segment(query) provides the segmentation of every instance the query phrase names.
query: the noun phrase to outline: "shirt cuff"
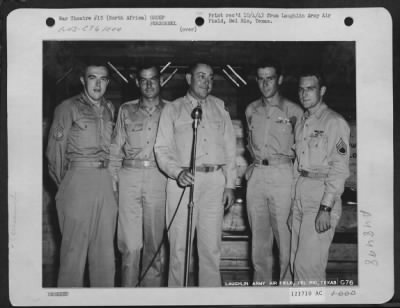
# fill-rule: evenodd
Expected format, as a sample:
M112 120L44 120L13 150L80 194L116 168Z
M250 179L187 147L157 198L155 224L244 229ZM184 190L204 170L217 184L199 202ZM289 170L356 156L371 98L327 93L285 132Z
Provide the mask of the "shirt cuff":
M319 203L321 204L329 207L332 208L334 204L335 198L335 194L331 193L327 193L325 192L321 202Z
M173 177L173 179L177 180L179 175L180 175L180 173L185 169L181 168L178 167L174 169L172 173Z

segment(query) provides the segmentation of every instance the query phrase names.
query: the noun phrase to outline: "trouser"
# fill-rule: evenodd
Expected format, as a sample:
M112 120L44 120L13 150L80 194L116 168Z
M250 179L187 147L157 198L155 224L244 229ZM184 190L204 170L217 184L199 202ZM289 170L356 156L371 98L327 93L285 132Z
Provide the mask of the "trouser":
M119 205L118 228L118 247L122 255L122 286L127 287L136 287L139 281L139 276L145 276L140 284L143 286L161 286L163 281L162 272L162 259L159 252L145 275L144 271L149 267L150 263L155 255L159 246L162 242L165 229L166 177L156 168L141 168L123 167L119 173ZM140 273L140 266L142 270Z
M196 228L197 244L197 248L199 260L199 286L215 287L221 286L220 265L220 257L223 215L224 210L222 202L222 198L225 184L225 178L221 170L207 173L201 172L196 172L194 196L194 200L192 234ZM184 267L188 217L188 208L190 187L186 187L181 203L168 233L170 245L170 257L168 286L175 286L182 287L184 282ZM167 190L167 224L169 224L178 205L183 189L177 185L176 180L168 179Z
M252 261L254 269L253 283L265 283L267 285L271 284L274 260L273 253L273 242L275 238L279 250L280 276L280 281L292 281L289 263L290 259L290 231L287 225L287 220L290 212L291 202L291 187L293 179L293 172L291 163L271 166L255 166L247 185L247 209L249 222L252 233Z
M107 169L82 167L68 170L59 188L56 198L56 203L60 228L62 236L60 256L60 266L58 278L58 287L79 287L83 286L85 264L88 258L90 287L113 287L115 272L115 256L113 243L116 225L117 206L113 192L111 177Z
M292 231L291 264L294 274L294 283L298 285L323 285L326 279L326 268L328 260L330 246L335 232L335 228L340 218L341 212L341 201L340 197L337 198L333 207L331 214L331 228L322 233L318 233L315 228L315 222L316 218L324 192L325 187L323 179L316 179L299 177L296 186L296 190L293 210Z

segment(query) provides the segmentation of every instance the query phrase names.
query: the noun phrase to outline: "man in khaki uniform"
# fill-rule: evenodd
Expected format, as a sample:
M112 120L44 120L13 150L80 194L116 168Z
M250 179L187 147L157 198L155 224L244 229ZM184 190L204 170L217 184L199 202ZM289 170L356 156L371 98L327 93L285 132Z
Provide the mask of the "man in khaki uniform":
M265 61L258 66L256 74L257 82L262 97L250 104L246 110L246 116L248 127L248 148L252 156L253 160L246 173L247 181L247 211L252 234L252 259L254 270L253 283L272 285L273 255L273 242L275 237L279 250L280 272L280 280L292 281L289 265L290 255L290 232L286 224L291 205L291 189L293 181L293 169L292 160L294 156L292 148L294 141L294 126L300 119L303 113L301 107L280 95L279 88L283 79L279 63L273 59Z
M120 108L117 121L112 140L110 157L111 161L110 168L115 180L119 187L118 246L122 254L122 287L135 287L139 282L141 258L142 276L156 254L157 250L162 241L165 228L165 221L166 177L157 167L153 151L160 115L165 103L160 97L160 75L158 69L154 66L143 66L138 72L136 83L140 90L141 98L124 103ZM140 285L157 287L162 285L162 271L160 254L159 252ZM143 247L142 258L141 251Z
M223 101L211 95L213 80L213 71L210 65L203 63L198 63L191 68L186 77L189 89L186 95L168 104L162 112L155 147L156 158L160 167L169 177L167 185L167 219L168 225L178 205L180 197L184 193L179 209L169 231L170 251L169 278L168 286L183 286L187 220L189 196L189 189L184 188L194 184L193 174L189 171L193 134L191 113L194 108L200 104L202 111L202 118L198 128L196 164L196 179L194 197L193 232L196 228L199 263L199 285L212 287L221 285L220 268L220 261L221 239L224 205L231 206L233 202L236 174L235 160L236 150L236 141L232 124L229 114L225 109Z
M292 213L288 220L288 224L292 231L291 263L294 273L294 283L298 285L323 285L325 281L325 272L328 260L329 248L333 238L336 226L341 214L341 194L343 193L345 180L349 175L349 143L350 129L343 117L329 108L323 101L323 97L327 89L322 77L318 72L311 71L301 74L299 81L299 99L306 110L303 117L296 126L295 135L295 148L297 156L295 166L296 180Z
M50 175L58 186L58 192L56 196L56 203L60 228L62 235L58 281L58 287L82 287L83 283L85 265L88 257L90 287L114 287L115 263L113 240L115 233L117 209L112 187L112 178L107 168L112 130L114 108L111 102L107 101L104 97L109 81L108 69L105 65L99 64L87 65L80 79L84 89L82 93L64 101L56 108L53 123L50 131L47 152Z

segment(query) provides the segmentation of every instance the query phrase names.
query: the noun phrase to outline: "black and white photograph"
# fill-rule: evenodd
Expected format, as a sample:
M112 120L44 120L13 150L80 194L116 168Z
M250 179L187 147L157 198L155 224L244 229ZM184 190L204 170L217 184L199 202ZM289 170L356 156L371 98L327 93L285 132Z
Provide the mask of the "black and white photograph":
M390 17L383 8L356 9L188 8L165 9L145 8L93 8L89 9L14 10L8 17L8 52L9 217L10 301L16 305L81 305L83 300L88 305L185 305L194 303L206 305L383 303L393 295L393 180L390 175L393 168L393 123L389 114L393 106L391 65ZM379 29L367 23L372 18L379 22ZM20 20L29 20L30 27L19 25Z
M87 42L45 41L43 45L43 160L43 287L133 287L234 286L291 286L293 282L303 285L338 285L344 281L356 286L358 282L357 243L357 184L355 54L355 42L171 42L165 41ZM225 107L227 123L213 110L200 120L195 161L199 187L195 188L192 253L188 275L185 281L187 223L190 183L180 185L187 188L185 197L179 202L182 189L170 187L180 180L178 174L191 164L193 120L188 116L196 106L190 101L209 100ZM314 221L326 209L330 226L318 227ZM293 210L298 211L296 231L287 221ZM234 197L224 204L222 187L232 189ZM212 182L218 173L225 176L217 192L212 191L218 185ZM313 127L303 131L314 111L318 114ZM103 107L100 115L91 107L97 99ZM205 130L207 121L213 122L221 129ZM311 211L309 229L305 229L307 211ZM201 214L202 208L212 204L208 212ZM160 127L159 121L162 114L166 117ZM164 113L163 106L173 106ZM207 158L207 152L213 152L213 157ZM178 195L168 199L168 193ZM179 204L176 216L171 218Z

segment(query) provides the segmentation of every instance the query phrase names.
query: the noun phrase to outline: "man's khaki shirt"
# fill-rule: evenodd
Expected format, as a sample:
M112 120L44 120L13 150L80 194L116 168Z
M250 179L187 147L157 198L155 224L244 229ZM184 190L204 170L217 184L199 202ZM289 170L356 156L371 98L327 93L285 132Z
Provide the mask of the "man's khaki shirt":
M205 165L222 165L223 170L226 180L225 188L235 188L236 172L236 165L235 161L236 153L236 139L232 123L229 114L225 109L223 101L214 96L210 95L201 103L202 113L202 118L198 127L197 144L196 166ZM187 95L176 100L166 105L163 110L161 116L155 146L155 150L157 161L161 169L171 178L176 179L180 172L186 167L190 166L193 132L193 120L191 116L192 110L199 104L191 95Z
M336 198L340 197L343 192L345 181L349 175L349 145L350 129L348 124L343 117L329 108L325 103L321 103L315 111L311 114L307 111L296 126L295 135L296 136L295 147L296 154L295 171L299 172L303 171L325 174L327 175L324 182L325 186L325 192L320 204L332 207Z
M107 160L109 157L109 150L113 125L114 107L112 103L103 98L98 108L94 105L84 93L82 93L64 101L55 109L54 118L50 131L48 144L46 153L48 159L50 175L58 186L64 176L70 161L90 161Z
M271 160L275 158L288 157L293 159L294 155L292 147L294 143L294 128L296 124L301 118L303 114L302 108L289 100L283 99L277 104L273 105L269 103L265 103L262 99L258 99L250 104L246 109L246 117L248 129L248 148L254 159L260 160L267 159Z
M154 110L150 113L143 107L139 99L138 99L121 104L113 135L110 151L110 157L112 172L115 177L117 171L121 166L122 160L127 159L131 160L132 159L146 161L155 161L154 150L154 146L161 112L166 102L162 100L156 105Z

